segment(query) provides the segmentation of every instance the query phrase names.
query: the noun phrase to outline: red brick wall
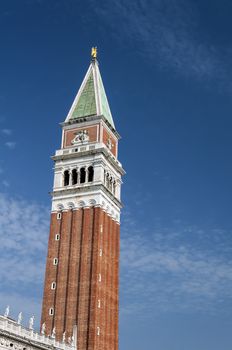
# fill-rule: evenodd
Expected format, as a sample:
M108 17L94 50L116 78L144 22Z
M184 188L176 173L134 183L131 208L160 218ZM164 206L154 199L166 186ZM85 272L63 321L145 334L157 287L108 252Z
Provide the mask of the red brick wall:
M63 212L62 216L61 235L60 244L59 257L58 255L59 262L57 266L57 283L55 301L55 305L54 324L56 328L57 337L58 341L62 339L62 335L65 329L65 320L66 308L67 304L66 304L68 281L69 266L70 248L70 242L71 232L72 218L73 214L71 210L67 212Z
M77 345L80 350L118 350L118 297L119 225L114 221L100 208L86 208L62 213L62 220L57 220L56 214L51 215L51 225L49 241L42 314L41 323L46 322L47 334L51 334L52 328L56 326L56 338L61 341L64 330L67 337L72 335L73 326L77 324ZM54 317L48 315L49 308L54 306L55 310ZM53 257L59 257L58 267L53 265ZM51 290L51 284L54 280L57 284L56 290ZM55 241L55 234L60 232L60 241ZM97 335L97 327L100 327L100 336ZM98 308L99 298L102 306ZM99 272L101 276L101 282L99 282ZM102 256L99 255L102 248Z
M69 268L68 291L67 298L66 319L66 323L65 328L67 331L67 335L68 337L72 335L72 327L77 324L77 303L79 292L78 286L79 286L80 261L81 251L81 240L82 236L81 234L82 230L83 214L83 210L74 210L73 214L72 231L71 235L70 256Z
M93 208L89 209L84 209L83 226L82 235L82 239L80 267L80 278L78 306L77 319L78 338L77 347L80 349L87 349L88 332L89 322L89 315L90 293L91 271L92 238L93 230L93 213L94 209Z
M116 157L117 155L117 143L113 135L114 134L109 133L106 129L106 128L103 127L103 142L106 146L108 143L109 138L110 138L112 145L111 151L114 156Z
M46 334L51 334L52 328L54 327L53 322L53 317L49 315L49 308L54 307L55 299L55 290L51 290L51 283L57 280L57 266L53 266L53 261L54 257L58 257L59 253L59 249L60 241L55 241L55 234L60 234L61 226L61 220L57 220L57 214L52 212L51 216L50 231L48 246L47 262L46 267L44 287L44 297L42 310L41 325L44 321L46 324Z

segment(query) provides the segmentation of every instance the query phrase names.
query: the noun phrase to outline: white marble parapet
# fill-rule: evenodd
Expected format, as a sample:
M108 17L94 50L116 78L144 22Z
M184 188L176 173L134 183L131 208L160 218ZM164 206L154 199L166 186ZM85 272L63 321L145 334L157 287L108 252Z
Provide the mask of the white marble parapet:
M43 349L52 349L73 350L77 348L73 345L62 342L57 341L54 339L34 331L34 330L27 328L13 320L9 318L0 315L0 349L24 350Z
M58 156L62 156L70 154L76 154L76 155L83 152L91 151L100 149L104 149L107 153L114 161L119 167L122 167L122 165L111 152L104 143L94 143L90 144L77 146L72 146L67 148L63 148L55 151L55 157Z

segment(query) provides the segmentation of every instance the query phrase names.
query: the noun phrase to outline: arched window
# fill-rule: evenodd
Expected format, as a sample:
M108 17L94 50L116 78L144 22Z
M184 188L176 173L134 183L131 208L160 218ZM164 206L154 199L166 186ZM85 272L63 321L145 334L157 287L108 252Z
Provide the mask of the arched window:
M113 184L113 193L115 196L116 190L116 181L114 179Z
M58 258L54 258L53 261L53 265L58 265Z
M64 173L64 186L68 186L69 184L69 179L70 177L69 170L65 170Z
M55 290L56 288L56 282L52 282L51 287L52 290Z
M100 336L100 327L97 327L97 336Z
M89 166L88 169L88 182L92 182L94 177L94 171L93 166Z
M107 173L106 176L106 186L109 190L109 173Z
M56 234L55 236L55 240L58 241L60 240L60 234Z
M80 183L85 183L86 179L86 173L85 168L81 168L80 171Z
M108 180L110 180L109 185L109 189L112 193L113 181L112 177L111 176L110 179Z
M72 171L72 185L73 185L77 184L78 180L78 176L77 171L78 170L74 169Z

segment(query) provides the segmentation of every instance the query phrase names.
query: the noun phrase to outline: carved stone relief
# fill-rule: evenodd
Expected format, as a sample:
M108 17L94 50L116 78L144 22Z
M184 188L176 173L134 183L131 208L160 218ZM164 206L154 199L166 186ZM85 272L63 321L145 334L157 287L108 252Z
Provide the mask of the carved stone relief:
M70 142L74 145L82 143L87 142L89 141L89 137L88 132L87 130L82 130L78 132L75 137L75 138Z

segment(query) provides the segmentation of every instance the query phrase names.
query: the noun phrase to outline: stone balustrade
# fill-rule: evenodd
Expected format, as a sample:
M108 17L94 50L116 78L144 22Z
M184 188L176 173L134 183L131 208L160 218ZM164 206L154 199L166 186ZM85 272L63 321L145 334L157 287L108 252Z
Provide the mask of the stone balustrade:
M70 350L76 350L76 347L74 345L63 342L56 341L53 337L46 336L31 329L27 328L20 324L19 324L14 320L8 317L0 316L0 350L4 349L21 350L45 349Z

